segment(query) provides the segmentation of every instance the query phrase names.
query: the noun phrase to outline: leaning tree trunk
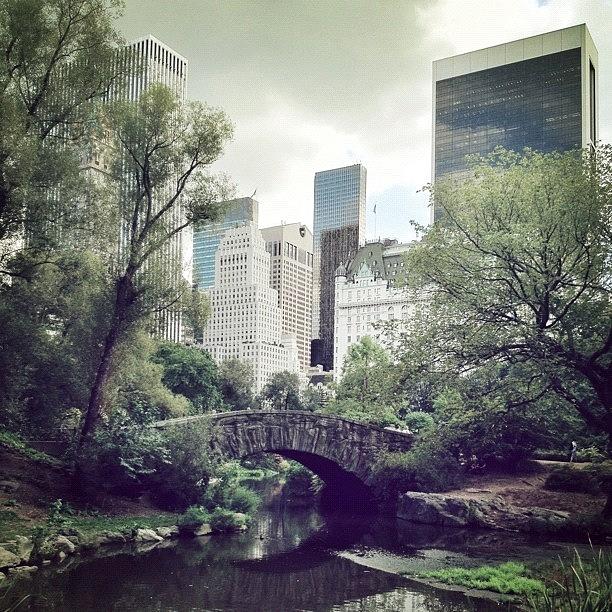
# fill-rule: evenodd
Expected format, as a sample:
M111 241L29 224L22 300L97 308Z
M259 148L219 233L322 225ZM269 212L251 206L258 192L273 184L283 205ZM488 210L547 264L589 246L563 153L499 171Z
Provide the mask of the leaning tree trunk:
M109 328L107 332L102 353L97 367L96 374L91 390L87 409L77 444L77 470L81 466L84 449L93 432L102 410L104 390L110 375L114 353L120 339L130 308L134 301L133 281L130 275L126 274L118 280L117 285L115 303Z

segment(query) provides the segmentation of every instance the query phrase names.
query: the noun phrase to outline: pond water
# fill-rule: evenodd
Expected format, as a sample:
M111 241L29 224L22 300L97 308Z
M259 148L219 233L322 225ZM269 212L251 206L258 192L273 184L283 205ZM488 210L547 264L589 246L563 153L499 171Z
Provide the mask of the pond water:
M428 528L389 518L373 518L323 515L317 509L288 507L278 489L272 487L271 500L259 513L250 529L243 533L165 542L153 548L144 546L108 550L98 556L69 558L60 568L43 568L30 580L20 580L0 601L0 610L5 610L24 596L29 596L16 610L57 610L74 612L123 611L225 611L247 612L334 611L374 611L378 612L427 611L506 610L508 606L469 598L461 594L437 590L411 581L398 573L456 565L473 566L488 562L500 562L513 558L554 558L566 548L561 545L528 542L515 536Z

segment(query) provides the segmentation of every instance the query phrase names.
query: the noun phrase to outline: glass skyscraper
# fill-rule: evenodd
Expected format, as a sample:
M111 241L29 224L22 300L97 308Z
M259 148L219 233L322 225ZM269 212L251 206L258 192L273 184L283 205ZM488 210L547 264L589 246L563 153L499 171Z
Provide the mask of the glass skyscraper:
M355 164L350 166L317 172L314 179L314 213L313 230L314 254L313 283L313 337L321 341L314 345L319 347L315 355L313 350L313 365L322 364L326 370L333 369L333 359L334 273L339 264L355 254L361 242L365 239L366 191L367 170L362 164ZM331 230L337 233L336 240L329 240ZM323 249L323 240L325 235L329 236ZM337 248L331 248L334 244Z
M436 61L433 65L433 146L432 175L435 180L448 175L466 172L466 155L486 155L499 145L518 152L527 147L544 152L568 150L595 144L597 136L597 51L586 27L582 24L572 27ZM434 206L434 221L442 212Z
M229 201L225 205L225 213L219 221L194 227L193 238L193 280L199 289L205 289L215 286L215 256L222 238L227 230L252 222L257 226L258 220L258 202L250 197L245 197Z

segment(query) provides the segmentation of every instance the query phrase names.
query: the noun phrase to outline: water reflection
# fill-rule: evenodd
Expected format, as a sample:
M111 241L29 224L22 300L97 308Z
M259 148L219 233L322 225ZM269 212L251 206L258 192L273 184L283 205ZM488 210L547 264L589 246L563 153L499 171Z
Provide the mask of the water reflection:
M164 543L161 547L108 551L104 557L74 559L59 572L48 568L40 572L35 581L21 584L0 606L3 610L27 591L32 595L19 609L87 612L111 610L132 611L230 611L242 612L337 611L341 612L360 611L394 612L415 610L432 612L501 609L485 604L471 606L466 598L456 593L444 593L412 584L399 575L376 569L368 555L381 559L386 554L405 560L405 555L416 553L418 545L392 521L323 517L316 511L284 508L277 498L272 507L262 512L247 533Z

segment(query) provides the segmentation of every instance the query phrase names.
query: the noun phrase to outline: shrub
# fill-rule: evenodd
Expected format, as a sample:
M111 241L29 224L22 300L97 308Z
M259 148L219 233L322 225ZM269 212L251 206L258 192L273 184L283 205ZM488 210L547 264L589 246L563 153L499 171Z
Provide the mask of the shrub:
M247 515L222 508L217 508L210 514L210 525L212 530L216 532L229 532L241 530L247 527L249 519Z
M600 449L595 446L590 446L577 451L577 461L582 462L587 462L600 463L605 462L606 456Z
M87 450L87 459L84 474L89 484L112 492L130 496L138 496L146 487L150 476L154 474L158 465L167 459L167 449L163 436L158 430L135 424L122 410L117 410L110 422L101 424L97 427L93 441Z
M178 521L179 526L184 526L188 527L197 526L205 523L209 523L210 519L209 513L201 506L190 506L180 517Z
M284 490L288 497L294 501L302 500L308 503L317 495L321 488L321 481L309 470L300 464L292 462L286 474Z
M236 512L247 513L253 513L259 506L261 501L259 495L254 491L234 481L228 481L221 479L218 483L208 488L205 493L203 499L204 505L210 512L219 507Z
M185 424L164 430L164 439L167 450L167 454L164 459L158 462L155 472L149 479L149 487L154 500L164 508L181 511L192 505L196 505L203 502L207 484L213 472L216 463L210 453L210 431L203 422L196 424Z
M455 458L436 437L432 436L419 441L408 453L388 453L378 460L374 467L374 486L382 500L395 501L397 494L407 491L437 492L459 487L462 481L462 469L458 462Z
M406 413L402 418L402 420L410 431L416 434L423 434L432 429L434 425L434 420L431 414L419 411L412 411Z

